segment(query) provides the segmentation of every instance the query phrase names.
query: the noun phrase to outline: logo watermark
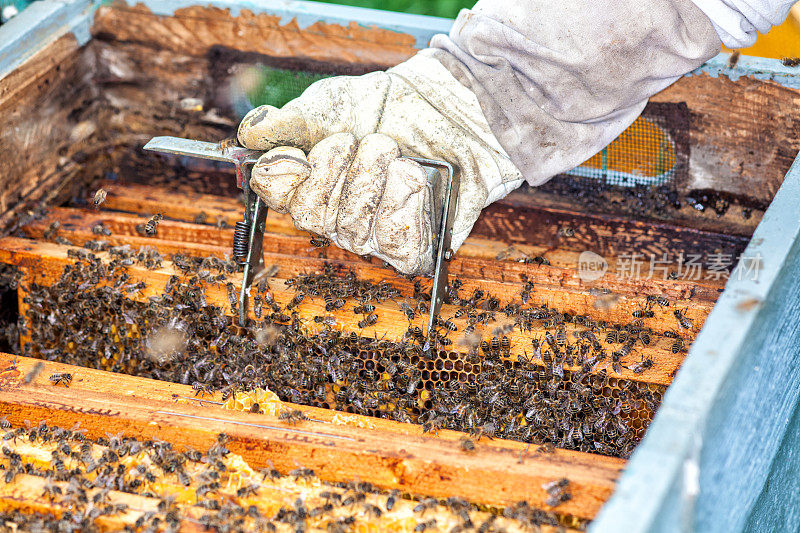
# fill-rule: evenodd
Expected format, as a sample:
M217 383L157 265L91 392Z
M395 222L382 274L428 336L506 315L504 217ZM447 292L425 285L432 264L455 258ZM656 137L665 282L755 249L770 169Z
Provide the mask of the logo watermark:
M591 251L584 251L579 255L578 266L578 276L582 281L587 282L596 281L604 276L609 266L607 261L601 256Z
M743 254L737 257L732 254L714 252L705 254L664 253L660 255L635 253L621 254L616 258L614 272L618 277L628 279L654 279L695 281L708 280L746 279L756 281L759 273L763 268L763 258L760 253L749 255ZM578 275L583 282L591 282L602 278L609 269L609 263L600 255L589 250L581 252L578 261Z

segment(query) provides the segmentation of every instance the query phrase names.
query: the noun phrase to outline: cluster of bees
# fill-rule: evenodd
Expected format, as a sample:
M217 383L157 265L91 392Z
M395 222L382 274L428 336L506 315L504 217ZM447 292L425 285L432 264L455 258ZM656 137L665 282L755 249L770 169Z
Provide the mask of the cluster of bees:
M400 291L387 282L371 283L329 266L322 273L297 276L286 283L297 293L287 306L277 305L266 283L257 283L253 290L256 319L245 328L231 327L230 311L207 303L204 290L208 283L222 283L237 265L220 259L172 256L172 263L182 274L171 277L163 294L142 303L129 298L145 286L128 275L130 264L161 265L150 252L118 247L109 249L112 259L108 264L86 251L74 251L75 265L66 267L60 278L49 287L30 283L25 299L28 309L25 325L31 341L24 346L24 355L197 386L207 390L223 390L223 399L240 390L266 389L274 391L285 401L422 424L426 431L452 429L471 433L471 438L499 437L627 458L640 439L661 399L662 386L609 377L603 365L620 366L635 343L648 344L651 333L639 317L626 326L593 322L586 317L572 316L547 307L526 305L529 282L523 288L521 301L501 306L498 299L478 291L462 295L458 279L452 284L447 299L467 321L466 331L457 331L451 320L440 320L433 336L425 336L418 327L410 327L402 343L342 331L331 314L304 319L295 308L307 298L324 301L326 313L339 310L351 298L364 326L376 322L375 304L400 298ZM509 358L509 328L528 330L545 327L544 339L532 338L529 355ZM426 312L429 294L416 282L413 297L399 304L407 316ZM619 349L608 355L596 338L604 332L626 338ZM466 354L452 350L453 338L463 343L465 337L471 345ZM488 330L502 319L507 324L493 329L491 337L480 340L474 330ZM568 322L587 328L573 338L565 332ZM158 342L162 332L174 333L175 343ZM630 367L637 371L653 361L643 360ZM230 290L232 307L236 305L235 291Z
M300 466L283 474L272 466L256 472L240 457L229 450L230 440L222 433L205 453L189 448L177 451L167 442L138 440L117 435L90 440L80 428L66 429L41 423L35 426L14 427L2 418L2 441L0 445L0 486L17 483L41 488L41 503L47 502L64 510L60 515L6 511L0 514L0 529L9 524L32 531L96 531L99 517L125 531L177 531L187 527L215 531L305 531L309 529L339 532L357 530L406 531L477 531L536 530L541 524L558 525L556 517L522 502L496 513L482 511L462 498L452 497L442 501L432 498L412 498L397 491L381 491L365 481L326 483L319 480L311 469Z

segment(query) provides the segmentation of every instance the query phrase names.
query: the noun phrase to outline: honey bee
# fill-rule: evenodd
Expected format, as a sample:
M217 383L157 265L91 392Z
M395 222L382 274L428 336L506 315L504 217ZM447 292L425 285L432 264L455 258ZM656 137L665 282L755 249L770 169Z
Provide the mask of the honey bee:
M681 311L676 308L673 313L678 323L680 328L690 330L692 330L693 326L693 322L685 317L685 311Z
M106 228L102 222L101 223L95 224L91 229L92 233L98 235L110 236L111 235L111 231L107 228Z
M67 387L69 387L73 377L71 373L55 373L50 376L49 379L53 385L57 385L63 383Z
M527 303L530 298L530 295L533 290L534 286L532 282L528 281L524 284L521 294L521 299L523 303Z
M652 367L654 363L651 357L647 357L640 362L633 365L628 368L636 374L640 374Z
M262 316L262 300L261 296L257 294L258 295L255 295L253 299L254 303L254 309L253 307L255 317L259 320Z
M331 242L328 238L317 236L315 236L310 239L310 244L316 248L320 248L329 246Z
M402 312L405 314L409 321L413 321L416 316L416 314L414 310L409 304L405 302L401 302L399 305ZM373 308L374 310L374 305Z
M438 501L434 498L425 498L416 505L413 510L416 513L422 513L423 517L426 511L430 509L434 509L438 505Z
M425 531L429 529L433 529L437 527L437 519L432 519L427 521L419 523L415 526L414 531L416 533L420 533Z
M399 494L398 490L394 489L388 494L386 502L385 507L387 511L391 511L393 508L398 498Z
M256 483L254 483L241 487L237 491L237 497L244 497L251 496L257 494L260 488L260 484Z
M682 340L683 339L678 338L677 337L671 345L671 352L675 354L682 352L685 350L684 344Z
M159 213L154 215L145 223L144 228L144 233L149 236L154 236L157 232L157 228L159 223L163 218L162 214Z
M204 395L206 394L213 395L208 386L203 384L199 382L193 382L192 387L195 392L195 396Z
M315 477L315 473L313 469L299 467L294 469L289 472L289 475L295 477L295 481L302 479L309 479Z
M305 420L308 420L308 418L302 410L294 409L283 409L279 414L279 419L293 425Z
M217 144L217 149L224 153L233 148L239 146L238 141L235 137L231 137L220 140Z
M377 322L378 318L377 314L372 313L364 319L358 322L358 327L363 328L374 325Z

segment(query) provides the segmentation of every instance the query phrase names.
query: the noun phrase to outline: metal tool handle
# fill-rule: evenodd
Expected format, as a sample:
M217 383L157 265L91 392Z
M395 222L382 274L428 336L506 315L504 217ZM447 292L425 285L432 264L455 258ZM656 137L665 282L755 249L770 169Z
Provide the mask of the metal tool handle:
M242 189L245 203L244 220L249 229L246 257L239 262L244 266L242 285L239 300L239 322L242 327L246 325L248 292L256 270L263 265L262 247L268 207L250 188L249 184L253 165L264 152L234 146L223 149L219 144L166 136L152 138L143 148L147 150L232 163L237 167L237 186ZM428 336L435 330L436 320L446 295L448 279L448 264L453 254L451 246L453 221L455 216L460 180L457 170L450 164L444 161L412 157L406 157L428 169L434 203L431 209L436 236L433 281L428 326Z
M436 169L440 174L441 183L433 183L434 189L442 189L441 204L432 206L432 217L437 217L433 221L438 229L435 246L434 271L428 325L428 336L431 336L436 326L436 321L445 298L448 286L448 266L454 252L451 247L453 226L457 204L460 181L460 176L451 164L443 161L412 157L408 157L424 166ZM432 194L436 200L440 198L439 194Z

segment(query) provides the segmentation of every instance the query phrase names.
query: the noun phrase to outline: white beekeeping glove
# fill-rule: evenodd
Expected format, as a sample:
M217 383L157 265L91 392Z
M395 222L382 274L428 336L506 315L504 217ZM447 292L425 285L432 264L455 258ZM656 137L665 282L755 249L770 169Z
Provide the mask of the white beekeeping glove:
M373 254L405 273L430 273L433 265L433 242L427 174L419 164L401 156L415 156L446 161L460 168L460 185L452 246L455 251L466 238L483 208L522 184L522 176L493 135L475 95L454 77L433 55L434 50L424 50L407 61L384 72L377 72L357 77L333 77L316 82L299 97L279 109L267 105L254 109L240 122L238 140L246 148L267 150L252 170L251 188L273 209L291 215L297 227L329 238L337 245L361 255Z

